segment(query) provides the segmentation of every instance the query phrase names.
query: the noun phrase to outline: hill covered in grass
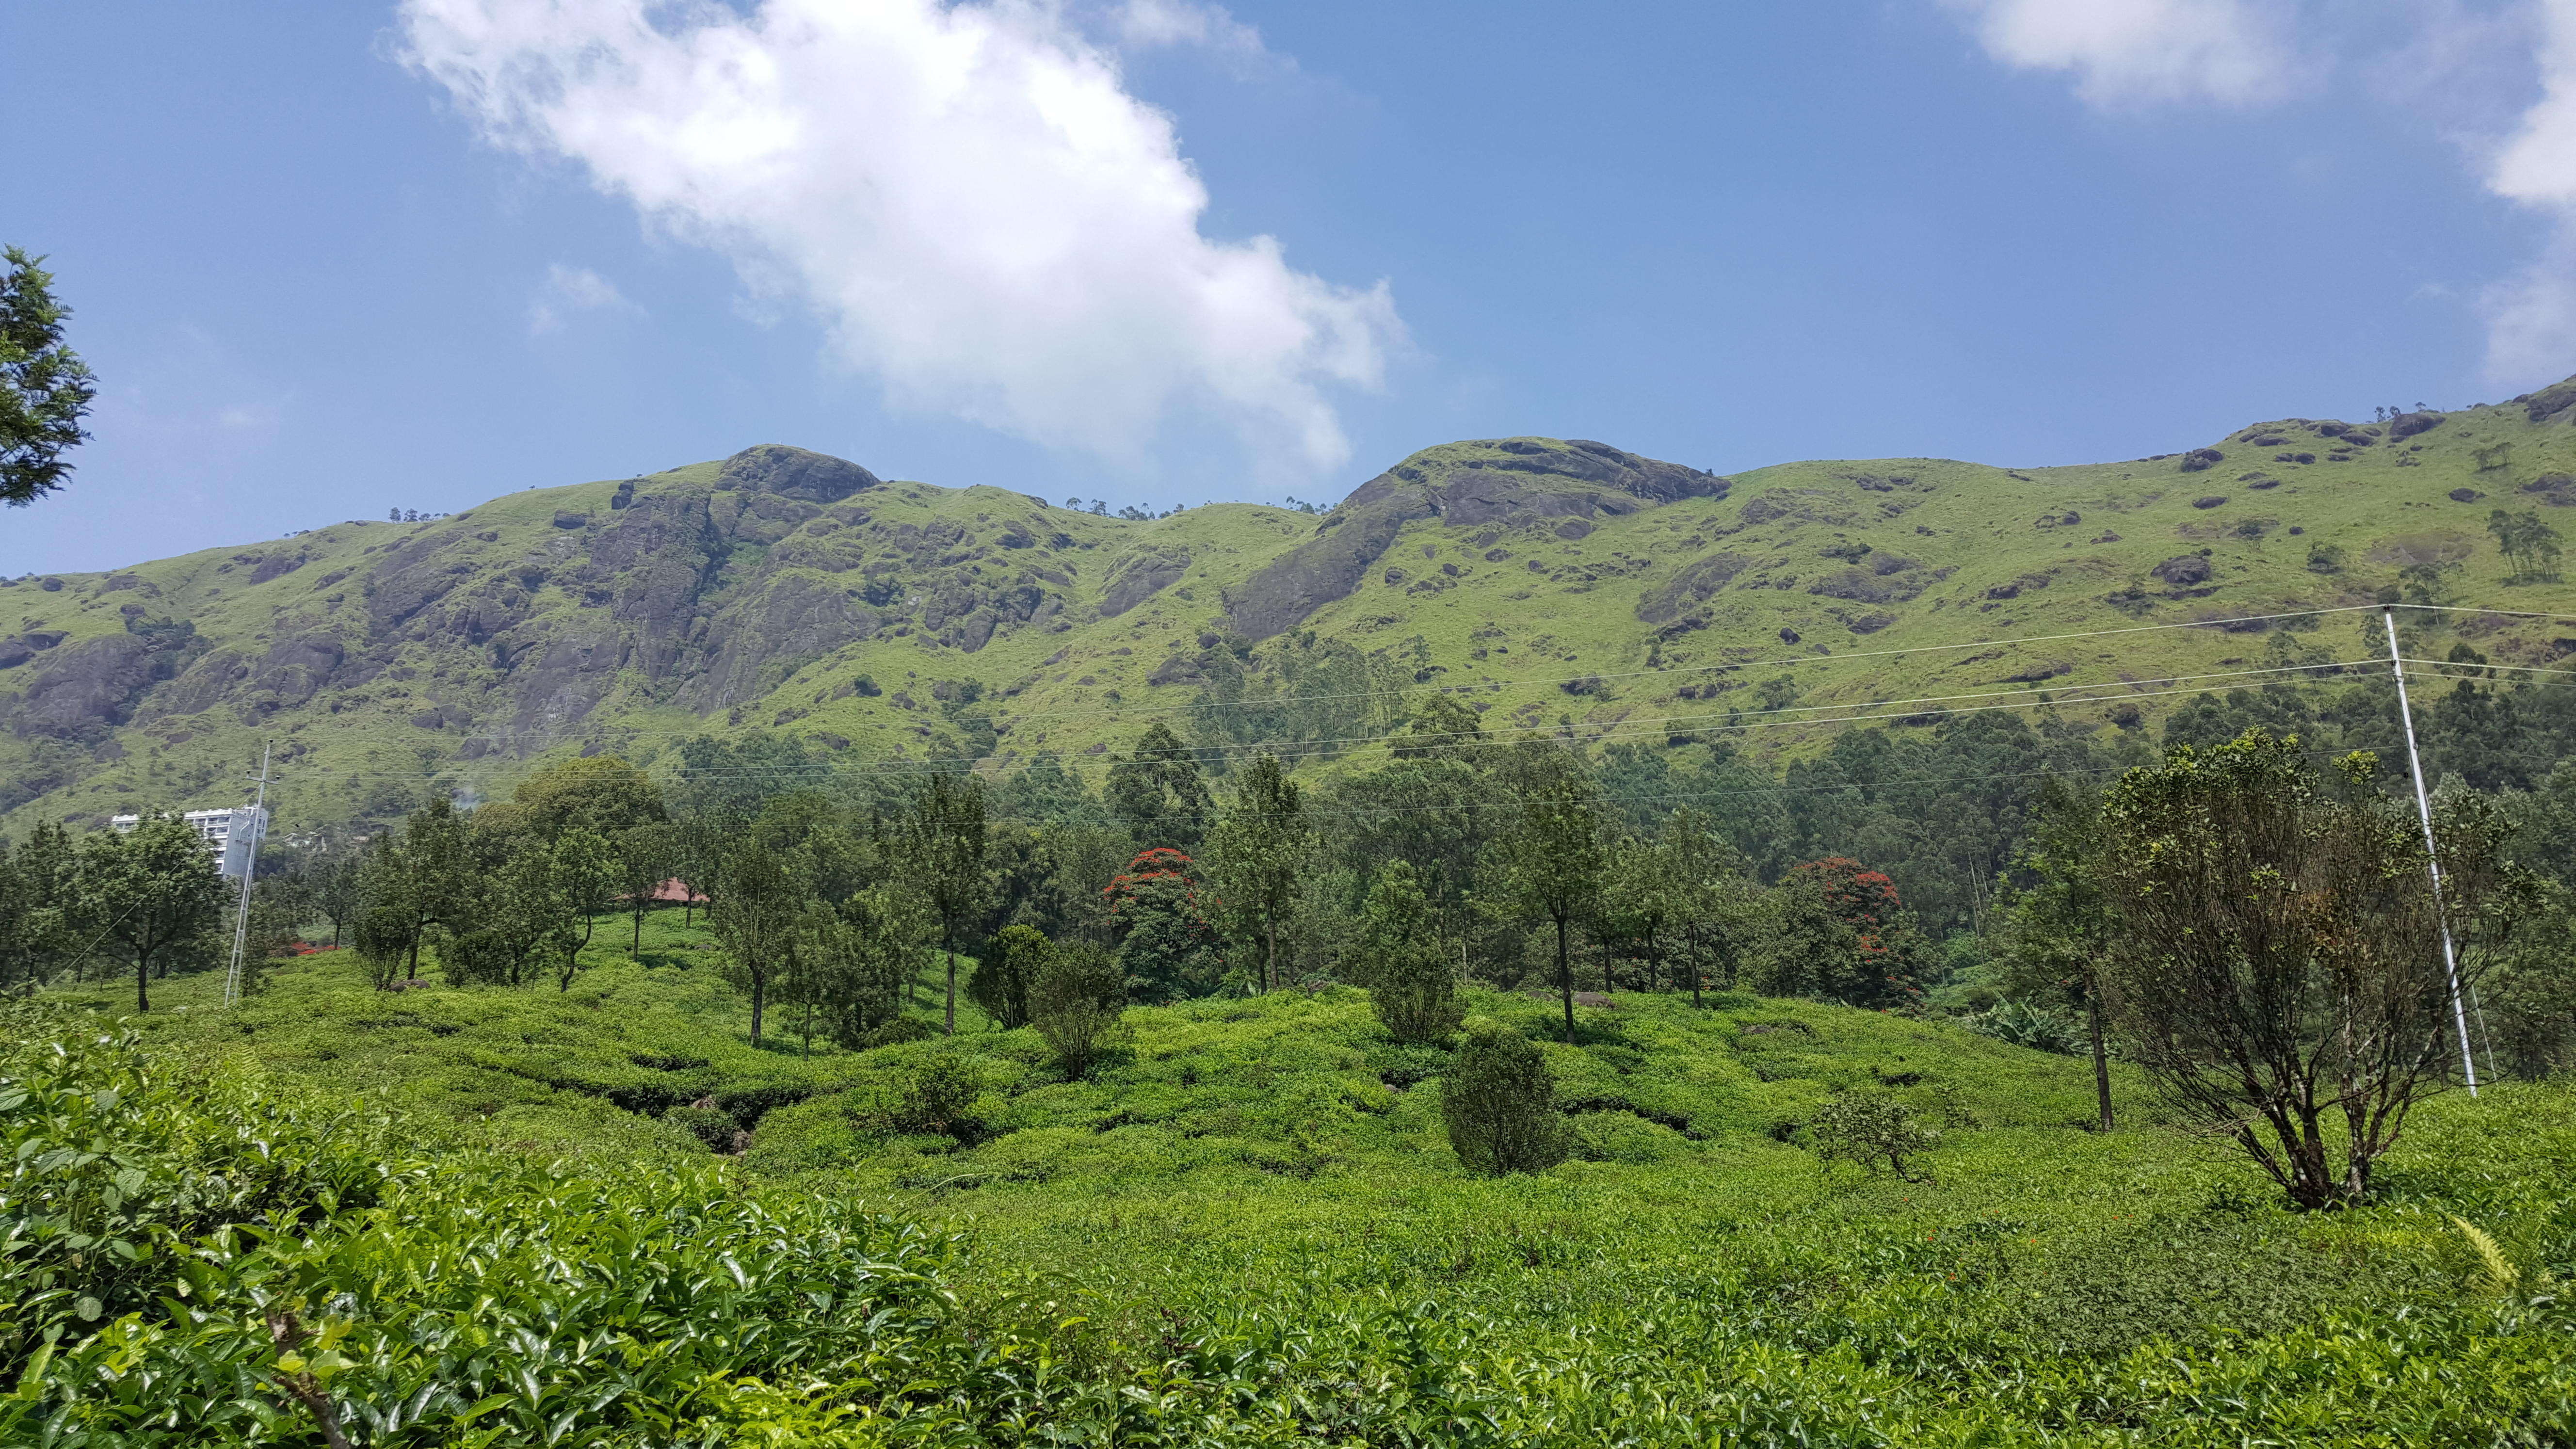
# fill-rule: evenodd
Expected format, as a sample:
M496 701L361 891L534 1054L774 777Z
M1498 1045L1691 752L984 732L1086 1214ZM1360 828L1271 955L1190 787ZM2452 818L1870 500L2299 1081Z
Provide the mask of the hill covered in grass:
M1926 458L1794 463L1722 477L1588 442L1525 437L1444 444L1406 458L1324 515L1222 503L1151 519L1103 517L1000 488L881 480L859 465L773 445L642 477L512 493L447 518L358 522L96 574L31 575L0 588L0 823L234 802L264 740L278 749L282 829L386 821L435 794L499 794L539 756L612 749L647 764L692 735L784 731L852 769L903 771L933 759L1004 769L1043 753L1089 761L1168 721L1209 747L1273 744L1293 757L1333 757L1383 733L1424 690L1462 691L1493 730L1538 729L1658 743L1752 715L1771 726L1743 736L1756 756L1806 752L1850 718L1900 721L2055 699L2066 726L2116 739L2203 692L2369 656L2356 615L2164 630L2151 627L2352 607L2394 597L2409 566L2418 598L2504 609L2576 612L2566 586L2504 556L2486 525L2497 508L2553 518L2576 498L2576 381L2507 404L2361 423L2280 419L2174 454L2118 463L2024 470ZM2540 665L2568 650L2564 623L2461 614L2434 631L2501 664Z
M1449 1150L1439 1105L1449 1053L1390 1043L1352 987L1129 1010L1129 1037L1089 1080L1066 1080L1030 1031L1001 1031L969 1013L958 1036L849 1052L790 1033L750 1042L747 1003L716 981L704 936L657 916L639 953L593 946L593 965L569 991L431 987L383 994L332 955L276 966L261 991L230 1013L204 977L174 981L167 999L184 1007L136 1023L174 1090L195 1079L268 1100L359 1108L421 1159L353 1217L344 1249L327 1221L301 1231L315 1298L346 1281L353 1342L458 1292L439 1235L517 1232L564 1280L616 1284L755 1246L817 1293L901 1293L870 1339L818 1298L781 1321L811 1366L792 1369L757 1337L720 1338L772 1271L711 1300L682 1421L768 1443L2552 1443L2576 1431L2565 1313L2552 1283L2576 1267L2576 1220L2561 1189L2576 1137L2563 1084L2439 1097L2409 1128L2371 1206L2296 1216L2223 1142L2169 1123L2121 1070L2118 1131L2091 1132L2089 1066L1936 1023L1789 999L1620 993L1573 1043L1543 1042L1573 1158L1538 1176L1480 1179ZM366 1362L405 1391L482 1371L495 1425L628 1383L576 1424L603 1443L671 1375L616 1377L620 1299L495 1293L490 1312L560 1315L539 1359L542 1391L514 1388L480 1359L433 1372L412 1349ZM1904 1102L1941 1135L1926 1182L1828 1165L1813 1150L1817 1107L1850 1092ZM93 1402L113 1399L170 1331L124 1359L78 1354ZM696 1235L665 1247L584 1215L642 1193L635 1210ZM1470 991L1475 1021L1536 1030L1546 1008L1518 996ZM962 1101L921 1108L926 1082L971 1084ZM832 1266L833 1243L863 1244L879 1267ZM819 1234L789 1263L767 1234Z

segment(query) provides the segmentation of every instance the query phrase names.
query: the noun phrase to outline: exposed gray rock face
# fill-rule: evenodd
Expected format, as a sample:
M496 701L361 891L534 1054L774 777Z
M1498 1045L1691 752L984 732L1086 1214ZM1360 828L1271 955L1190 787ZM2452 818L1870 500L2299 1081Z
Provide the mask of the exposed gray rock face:
M128 633L82 640L54 651L42 673L28 687L16 729L20 736L78 737L94 726L111 726L124 723L135 700L156 680L154 652L144 640Z
M2149 571L2153 576L2175 586L2187 586L2202 583L2212 575L2212 569L2209 560L2193 553L2165 559Z
M1262 569L1227 597L1231 627L1251 639L1264 639L1294 627L1318 608L1355 590L1406 523L1433 517L1453 526L1562 519L1580 522L1692 497L1723 497L1731 484L1724 477L1646 458L1588 440L1509 439L1488 446L1494 455L1444 461L1419 454L1356 489L1321 525L1314 539Z
M1100 608L1104 618L1121 615L1161 590L1180 581L1193 559L1187 547L1179 545L1144 546L1126 553L1115 563Z
M717 488L771 493L786 498L819 505L833 504L864 490L881 486L881 480L864 467L835 457L785 445L770 444L751 446L727 460L718 478Z
M1640 621L1663 625L1711 598L1752 562L1748 557L1730 551L1704 556L1682 569L1666 586L1650 591L1640 602L1637 612Z

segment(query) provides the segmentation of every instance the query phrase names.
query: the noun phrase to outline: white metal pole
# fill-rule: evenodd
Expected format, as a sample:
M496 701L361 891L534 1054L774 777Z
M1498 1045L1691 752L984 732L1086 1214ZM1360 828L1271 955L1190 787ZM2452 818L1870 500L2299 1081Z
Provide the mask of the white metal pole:
M2393 669L2400 698L2400 709L2428 860L2428 868L2441 934L2444 959L2460 1043L2464 1077L2471 1097L2478 1093L2462 991L2442 891L2434 833L2429 812L2429 801L2412 723L2392 609L2384 612Z
M245 858L231 958L224 991L223 1003L227 1008L238 1004L242 994L242 981L246 951L247 915L251 903L258 851L263 835L265 785L268 779L270 746L264 742L259 785L250 822L251 837Z

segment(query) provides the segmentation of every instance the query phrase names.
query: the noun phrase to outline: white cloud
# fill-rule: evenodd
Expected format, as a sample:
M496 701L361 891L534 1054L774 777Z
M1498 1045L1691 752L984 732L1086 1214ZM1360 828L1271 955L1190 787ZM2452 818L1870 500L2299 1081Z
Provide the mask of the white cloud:
M560 331L574 313L602 311L642 316L643 309L624 296L615 285L590 268L551 264L546 278L536 290L527 311L531 335L542 335Z
M1132 457L1175 400L1207 405L1316 466L1338 465L1349 452L1326 386L1376 386L1401 331L1387 288L1347 289L1289 268L1277 240L1213 241L1197 231L1209 195L1179 148L1172 119L1125 92L1115 59L1040 0L765 0L750 11L648 0L404 0L406 59L445 86L491 142L532 155L567 157L670 233L727 252L752 288L786 285L822 313L842 354L880 377L895 406L952 413L1049 444ZM1165 2L1127 5L1139 42L1241 41L1224 13Z
M1942 0L1945 6L1967 18L1990 57L2017 68L2075 72L2078 95L2098 106L2202 97L2234 105L2265 100L2285 85L2295 69L2279 37L2285 21L2276 0Z
M1126 0L1116 8L1112 23L1122 45L1136 50L1172 46L1199 46L1217 50L1257 53L1264 49L1257 29L1238 22L1222 7L1191 3L1187 0Z
M2530 13L2541 31L2533 52L2542 85L2542 97L2522 115L2518 129L2495 151L2486 179L2492 192L2554 217L2554 236L2536 260L2515 277L2489 288L2481 298L2488 323L2487 373L2497 381L2516 385L2553 381L2576 370L2576 0L2541 0Z

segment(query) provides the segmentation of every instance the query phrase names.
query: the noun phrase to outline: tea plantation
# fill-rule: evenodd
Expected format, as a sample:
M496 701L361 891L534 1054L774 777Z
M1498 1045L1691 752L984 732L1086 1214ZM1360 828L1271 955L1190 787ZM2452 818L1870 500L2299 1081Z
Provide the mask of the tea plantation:
M1540 1175L1470 1177L1450 1149L1439 1104L1448 1051L1391 1044L1353 987L1127 1010L1124 1039L1088 1081L1064 1081L1038 1038L962 1010L958 1036L844 1051L776 1013L758 1048L706 934L660 914L635 952L600 944L574 987L373 989L355 962L330 952L275 966L244 1006L222 1010L215 976L173 978L146 1019L117 1022L118 987L70 987L11 1011L0 1093L8 1142L0 1441L49 1444L704 1445L1055 1444L2564 1444L2576 1439L2576 1345L2562 1283L2576 1267L2576 1098L2554 1083L2441 1095L2419 1112L2361 1208L2295 1215L2227 1143L2163 1117L2138 1080L2114 1074L2117 1131L2093 1132L2090 1064L1899 1016L1745 994L1622 995L1584 1014L1577 1043L1546 1039L1550 1003L1471 989L1467 1024L1518 1027L1542 1044L1572 1155ZM1912 1180L1818 1158L1816 1109L1850 1092L1892 1097L1940 1134Z

